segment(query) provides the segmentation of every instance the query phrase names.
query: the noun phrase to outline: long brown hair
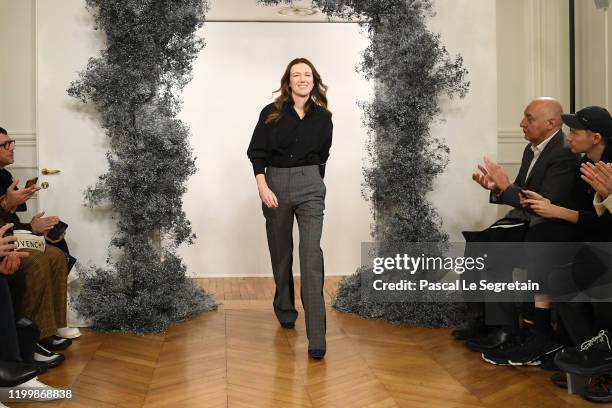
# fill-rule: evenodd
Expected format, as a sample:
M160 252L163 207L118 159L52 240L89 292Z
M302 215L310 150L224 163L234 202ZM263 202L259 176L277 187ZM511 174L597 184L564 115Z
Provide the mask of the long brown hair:
M327 110L327 100L326 93L328 86L323 83L320 75L312 63L307 58L296 58L289 63L281 79L281 83L280 88L273 92L275 93L280 91L282 93L275 99L274 103L276 110L269 114L265 121L266 124L279 121L283 114L283 104L288 101L292 101L292 95L290 87L290 74L292 66L301 63L307 64L311 68L313 76L313 88L310 94L310 99L306 104L304 109L306 114L309 111L311 102L320 106Z

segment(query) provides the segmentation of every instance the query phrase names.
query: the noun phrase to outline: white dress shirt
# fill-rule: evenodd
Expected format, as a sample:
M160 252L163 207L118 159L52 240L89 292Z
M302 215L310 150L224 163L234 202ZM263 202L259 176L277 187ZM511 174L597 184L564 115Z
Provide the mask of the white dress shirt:
M530 147L534 154L534 155L527 172L525 176L525 181L528 179L529 175L537 160L546 146L549 142L559 131L560 130L558 130L548 137L538 145L531 144Z

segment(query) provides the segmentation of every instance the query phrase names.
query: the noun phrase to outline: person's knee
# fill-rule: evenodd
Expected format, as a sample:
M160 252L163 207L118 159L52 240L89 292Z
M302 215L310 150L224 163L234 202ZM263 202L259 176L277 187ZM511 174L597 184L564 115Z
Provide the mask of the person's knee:
M64 252L57 248L53 246L48 245L45 250L44 255L48 260L54 274L59 274L63 276L67 276L67 261Z

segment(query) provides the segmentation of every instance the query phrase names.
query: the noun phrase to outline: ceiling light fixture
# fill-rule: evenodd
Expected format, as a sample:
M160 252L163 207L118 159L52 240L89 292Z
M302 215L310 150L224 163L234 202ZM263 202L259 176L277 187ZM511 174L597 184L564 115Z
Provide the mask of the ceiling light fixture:
M300 7L294 6L296 7L282 7L276 12L280 15L284 16L301 17L310 16L316 14L318 11L311 8L304 7Z

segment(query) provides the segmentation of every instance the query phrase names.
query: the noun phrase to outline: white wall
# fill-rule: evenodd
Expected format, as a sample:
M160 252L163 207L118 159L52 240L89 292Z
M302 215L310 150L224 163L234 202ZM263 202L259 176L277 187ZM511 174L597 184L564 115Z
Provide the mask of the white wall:
M329 87L328 94L334 122L334 139L326 171L327 197L322 247L326 256L326 272L330 274L348 274L358 266L360 242L369 239L369 207L360 197L361 170L366 134L356 101L369 99L372 86L353 70L360 53L368 44L367 38L361 35L356 24L224 23L206 23L201 33L206 39L207 45L194 65L193 80L186 88L183 95L185 102L181 117L190 127L193 134L192 142L200 171L190 179L184 207L198 237L197 245L181 249L181 253L192 271L204 275L258 275L270 273L270 263L266 240L264 219L251 165L245 153L261 109L272 100L272 92L278 88L286 64L295 57L304 56L313 62Z
M577 110L584 106L597 105L611 107L612 89L612 12L609 8L605 12L600 9L596 9L590 1L578 1L576 12L577 24L583 29L577 30L576 45L578 54L577 61L577 91L576 99Z
M26 180L36 176L37 171L35 107L35 73L34 38L34 0L0 0L0 126L8 130L11 138L16 139L15 164L9 167L15 178L20 178L20 186L24 186ZM36 211L38 195L35 195L28 204L28 212L19 214L22 220L28 222Z
M485 229L495 216L496 208L488 204L488 194L471 179L471 175L484 156L497 157L497 112L496 108L497 94L496 29L496 4L488 0L439 0L435 3L436 17L430 22L431 29L441 35L441 40L451 55L460 53L464 59L465 66L469 71L468 79L471 83L468 95L464 100L444 101L443 106L442 122L435 124L431 131L434 135L443 137L451 149L450 162L445 172L436 180L434 192L429 196L443 218L444 228L449 234L451 241L464 242L460 231Z
M359 264L360 242L369 239L370 218L368 204L361 198L363 147L366 135L355 101L368 93L369 85L353 71L360 51L367 43L353 24L327 24L323 27L308 24L264 23L210 23L203 29L208 45L194 65L194 80L185 90L182 117L191 127L200 171L190 180L184 206L199 238L195 246L181 249L191 273L203 276L236 275L267 275L271 274L265 239L264 223L250 166L245 151L259 111L270 99L271 90L276 89L285 64L293 57L303 55L312 58L330 87L329 94L335 125L334 140L326 179L328 194L323 244L326 256L326 271L329 275L352 273ZM461 230L478 228L487 224L494 211L483 194L469 181L469 175L482 154L496 155L496 101L495 5L488 0L438 0L437 13L431 23L451 53L461 53L470 72L471 90L466 100L445 102L443 117L447 120L434 126L434 135L444 137L452 148L451 163L446 173L437 181L432 198L443 217L445 227L453 239L458 239ZM102 169L104 144L86 109L78 109L64 91L100 43L99 35L91 30L91 20L84 11L82 0L65 0L59 3L48 0L37 0L43 12L38 14L37 28L40 42L38 53L38 133L42 145L51 145L58 135L70 139L78 153L62 157L65 173L74 173L75 181L67 186L74 195L93 182ZM89 253L85 248L77 255L83 261L104 262L107 230L100 226L89 230L87 236L77 237L72 229L74 241L95 242L97 250ZM109 215L101 211L88 212L74 209L68 216L79 222L78 217L89 217L83 221L92 225ZM27 22L22 12L15 12L11 20ZM22 44L21 53L33 52L33 45ZM275 38L276 46L261 42ZM12 46L0 38L0 47ZM230 119L240 112L241 120ZM80 165L84 157L90 165ZM455 24L456 20L473 24Z

